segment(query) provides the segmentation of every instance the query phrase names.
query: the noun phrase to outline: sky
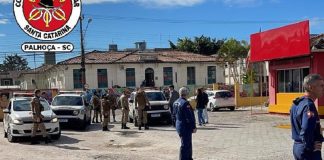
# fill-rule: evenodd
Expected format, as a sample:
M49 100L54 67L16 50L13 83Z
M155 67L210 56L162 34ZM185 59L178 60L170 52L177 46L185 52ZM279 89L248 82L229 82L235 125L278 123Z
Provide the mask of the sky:
M134 43L140 41L147 41L147 48L160 48L169 47L169 40L176 43L177 39L187 37L191 38L203 35L218 39L228 38L232 38L249 41L250 35L257 32L266 30L309 19L312 34L324 33L324 17L322 13L322 6L324 6L324 1L320 0L314 0L310 1L302 0L83 0L82 11L85 18L83 25L86 30L85 35L85 47L86 51L98 50L107 51L110 43L118 44L120 50L127 48L134 48ZM35 55L21 51L20 47L23 42L38 42L24 33L18 26L13 15L13 11L12 0L0 0L0 64L6 55L17 54L22 56L27 59L31 68L37 67L44 63L44 58L41 54ZM58 42L70 42L74 44L75 48L72 53L62 53L57 55L57 62L80 55L80 31L78 25L72 32ZM90 18L92 20L89 24L87 23Z

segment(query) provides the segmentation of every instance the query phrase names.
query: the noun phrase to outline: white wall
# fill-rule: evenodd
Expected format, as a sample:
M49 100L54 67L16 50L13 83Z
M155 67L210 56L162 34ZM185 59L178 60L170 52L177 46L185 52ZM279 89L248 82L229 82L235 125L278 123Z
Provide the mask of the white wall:
M203 63L184 63L180 64L172 63L153 63L131 64L86 64L86 82L89 86L89 88L98 88L97 69L107 69L108 83L108 87L112 87L114 85L118 85L122 87L126 87L126 68L135 68L135 76L136 86L139 87L145 78L145 71L147 68L151 68L154 70L155 84L157 86L164 86L163 71L163 67L173 67L173 83L177 89L183 86L187 86L187 67L195 67L196 75L196 85L206 85L208 81L207 66L216 66L216 79L217 83L224 83L225 79L223 73L224 73L224 69L211 62L205 62ZM80 69L80 65L61 65L54 68L38 77L45 83L47 83L48 88L54 88L68 90L74 90L73 77L73 69ZM24 82L29 81L25 79L32 79L28 76L24 76ZM28 82L27 88L29 89L31 86Z

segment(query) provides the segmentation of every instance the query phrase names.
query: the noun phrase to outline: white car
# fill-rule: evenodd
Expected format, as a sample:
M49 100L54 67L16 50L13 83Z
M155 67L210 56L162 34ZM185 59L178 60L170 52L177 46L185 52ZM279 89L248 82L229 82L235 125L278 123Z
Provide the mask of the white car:
M171 117L171 113L169 109L169 104L164 95L162 91L151 89L153 90L145 90L145 92L151 106L151 109L147 111L147 114L148 122L157 121L163 121L169 123L167 124L171 124L172 122ZM129 116L129 121L134 123L135 126L138 126L137 120L138 118L138 114L136 108L135 110L135 106L134 99L135 101L136 92L132 92L130 97L129 100L129 105L130 109Z
M79 129L85 129L91 122L91 110L89 106L88 106L82 93L64 93L58 95L54 97L52 102L51 107L53 111L57 116L60 123L63 124L72 124L76 125Z
M216 90L212 91L206 91L207 95L208 95L209 101L207 105L207 109L211 111L218 110L221 108L227 108L234 112L235 108L235 99L230 91L226 90Z
M10 100L9 105L7 109L3 110L4 114L4 118L3 122L4 126L4 137L8 139L9 142L13 142L17 140L18 137L26 137L31 136L32 132L33 123L31 107L30 103L33 97L15 97ZM57 116L55 114L50 107L48 103L45 99L41 99L41 103L44 107L44 111L40 112L44 117L43 121L45 125L47 133L49 134L51 138L56 140L60 138L61 134L61 131ZM40 132L37 132L37 135L40 135Z

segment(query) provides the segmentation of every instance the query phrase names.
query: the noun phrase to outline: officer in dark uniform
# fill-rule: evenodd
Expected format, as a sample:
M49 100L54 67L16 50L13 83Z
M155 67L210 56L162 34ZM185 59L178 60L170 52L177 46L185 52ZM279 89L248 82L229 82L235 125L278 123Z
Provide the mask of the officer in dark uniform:
M181 97L173 103L173 111L176 118L176 129L181 139L180 155L179 159L182 160L192 160L192 133L194 133L197 131L195 123L195 117L192 108L186 98L188 95L188 89L184 87L180 88L179 93Z
M321 76L317 74L310 74L304 78L303 86L306 92L304 96L297 99L293 101L293 104L290 111L290 115L292 130L292 139L294 140L293 151L294 158L297 160L321 160L321 151L323 139L321 128L320 121L317 109L314 103L314 101L322 96L324 92L324 82Z

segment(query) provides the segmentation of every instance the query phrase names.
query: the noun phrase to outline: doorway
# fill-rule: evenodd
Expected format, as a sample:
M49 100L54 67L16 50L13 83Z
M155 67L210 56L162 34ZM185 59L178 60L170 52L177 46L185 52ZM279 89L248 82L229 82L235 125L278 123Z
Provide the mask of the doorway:
M147 68L145 71L145 87L153 87L155 86L154 77L154 70L151 68Z

